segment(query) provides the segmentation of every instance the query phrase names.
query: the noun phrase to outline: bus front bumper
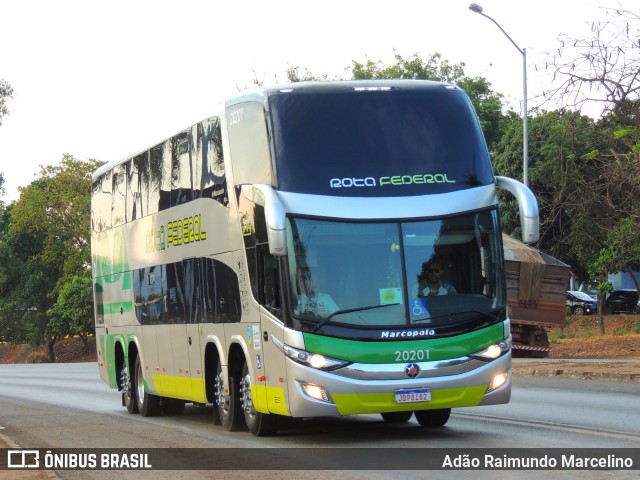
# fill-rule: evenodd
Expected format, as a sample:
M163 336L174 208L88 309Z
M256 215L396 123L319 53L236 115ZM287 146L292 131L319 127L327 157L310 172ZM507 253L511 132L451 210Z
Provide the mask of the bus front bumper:
M489 362L465 357L444 362L425 362L417 364L420 376L411 379L404 372L409 365L351 365L347 368L329 372L318 370L287 360L289 412L293 417L307 417L440 409L509 403L511 390L511 352ZM399 404L396 399L398 391L410 391L427 392L428 400ZM400 376L398 372L403 372L404 379Z

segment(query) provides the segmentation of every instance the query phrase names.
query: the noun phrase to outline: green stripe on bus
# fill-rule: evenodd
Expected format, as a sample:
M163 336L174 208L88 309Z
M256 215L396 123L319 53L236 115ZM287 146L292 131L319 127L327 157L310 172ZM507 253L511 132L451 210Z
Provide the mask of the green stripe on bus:
M461 357L478 351L503 340L503 323L499 323L492 326L462 335L443 338L396 341L360 341L336 338L307 333L303 334L307 351L352 362L377 364L388 363L399 363L441 360Z
M104 304L102 305L104 314L114 314L131 313L133 310L133 302L114 302L116 303Z

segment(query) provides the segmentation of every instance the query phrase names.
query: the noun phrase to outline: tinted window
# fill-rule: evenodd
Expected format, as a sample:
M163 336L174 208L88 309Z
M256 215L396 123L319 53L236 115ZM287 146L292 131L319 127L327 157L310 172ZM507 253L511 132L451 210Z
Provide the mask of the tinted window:
M300 89L273 93L269 98L275 145L278 189L286 191L349 196L368 196L381 195L398 196L440 193L493 183L493 176L486 146L476 116L466 95L458 89L440 85L427 88L392 88L375 91Z
M348 223L289 217L288 222L289 268L290 307L294 317L320 322L330 316L329 323L366 328L409 324L452 325L468 317L502 309L506 302L500 232L496 210L438 220L395 223Z

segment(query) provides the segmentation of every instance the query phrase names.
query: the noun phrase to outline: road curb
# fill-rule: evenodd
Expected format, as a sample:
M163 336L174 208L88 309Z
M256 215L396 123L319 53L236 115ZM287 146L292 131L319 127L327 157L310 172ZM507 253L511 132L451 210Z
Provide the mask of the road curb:
M0 480L2 480L2 474L5 473L8 475L15 473L20 474L20 478L24 480L38 480L42 479L53 480L61 480L59 476L54 471L46 469L41 470L39 469L26 471L24 470L3 470L0 474ZM22 447L14 442L12 439L4 434L0 433L0 440L7 444L9 449L21 449ZM18 477L9 477L13 479Z

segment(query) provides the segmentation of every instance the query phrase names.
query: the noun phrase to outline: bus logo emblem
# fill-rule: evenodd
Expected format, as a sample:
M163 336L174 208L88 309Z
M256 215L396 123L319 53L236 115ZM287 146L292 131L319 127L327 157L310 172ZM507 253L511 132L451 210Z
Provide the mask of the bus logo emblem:
M415 378L419 375L421 371L420 367L416 364L415 363L411 363L406 365L404 370L407 377L411 378Z

